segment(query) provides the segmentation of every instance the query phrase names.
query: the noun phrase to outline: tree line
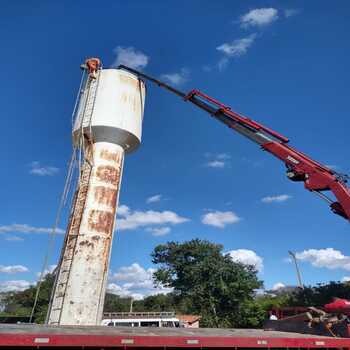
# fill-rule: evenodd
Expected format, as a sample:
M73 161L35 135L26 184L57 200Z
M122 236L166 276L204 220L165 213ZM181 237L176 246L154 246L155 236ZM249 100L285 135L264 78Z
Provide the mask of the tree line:
M302 289L296 288L261 294L257 294L257 290L263 288L263 282L258 278L256 269L252 266L233 261L229 255L223 253L223 246L204 240L195 239L184 243L170 242L156 246L151 254L152 262L158 267L153 276L155 285L172 288L172 292L165 295L161 294L146 297L141 300L133 300L133 311L172 311L182 314L195 314L201 316L201 327L242 328L249 328L260 327L267 317L267 313L272 307L295 306L321 306L331 301L333 297L350 299L350 283L332 282ZM2 311L0 316L30 316L37 286L33 286L21 292L6 293L2 300ZM44 322L54 279L54 274L47 274L42 284L36 309L34 315L35 322L40 323ZM106 293L104 312L129 312L131 300L111 293Z

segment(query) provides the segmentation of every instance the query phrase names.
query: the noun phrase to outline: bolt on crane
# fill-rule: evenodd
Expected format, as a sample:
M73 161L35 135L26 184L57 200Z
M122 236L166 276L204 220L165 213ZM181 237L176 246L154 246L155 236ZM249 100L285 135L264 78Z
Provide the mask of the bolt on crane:
M159 80L124 65L120 65L118 68L126 70L136 75L141 79L148 80L178 96L185 101L190 102L201 109L207 112L213 117L247 138L259 145L263 150L268 152L283 162L287 168L286 175L290 180L298 182L303 182L306 189L316 194L328 203L332 212L350 221L350 190L346 185L349 175L339 173L328 167L314 160L303 153L288 145L289 139L277 132L261 124L234 111L229 107L200 91L195 89L185 93ZM325 194L325 190L333 193L336 199L334 200Z

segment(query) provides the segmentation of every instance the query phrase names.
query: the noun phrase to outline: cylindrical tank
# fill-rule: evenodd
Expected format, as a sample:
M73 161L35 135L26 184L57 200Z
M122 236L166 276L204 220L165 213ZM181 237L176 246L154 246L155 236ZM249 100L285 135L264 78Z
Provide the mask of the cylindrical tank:
M125 71L116 69L91 70L81 89L73 132L73 142L76 148L81 148L84 154L78 186L73 203L69 222L47 317L47 323L54 325L99 325L102 317L113 235L124 160L124 154L136 149L141 141L142 124L145 94L145 86L137 77Z
M134 75L126 71L118 69L102 69L97 79L91 80L89 88L83 91L77 113L77 116L73 130L73 142L78 145L82 132L89 137L92 133L93 142L109 142L117 144L123 147L126 153L128 153L136 149L141 141L143 110L144 112L145 89L144 83Z

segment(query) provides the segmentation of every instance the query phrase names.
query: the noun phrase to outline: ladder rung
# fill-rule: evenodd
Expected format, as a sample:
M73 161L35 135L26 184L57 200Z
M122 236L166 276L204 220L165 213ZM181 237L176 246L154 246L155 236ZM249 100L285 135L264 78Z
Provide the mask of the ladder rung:
M61 295L55 295L55 299L60 298L64 298L65 294Z

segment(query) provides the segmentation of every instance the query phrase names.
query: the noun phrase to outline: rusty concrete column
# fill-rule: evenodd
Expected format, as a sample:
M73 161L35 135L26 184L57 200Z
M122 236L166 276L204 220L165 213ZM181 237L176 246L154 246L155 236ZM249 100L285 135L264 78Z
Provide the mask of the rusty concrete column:
M116 211L121 180L124 156L124 151L121 146L105 142L99 142L87 147L92 147L90 160L92 167L86 161L82 172L91 172L88 181L80 180L81 191L87 193L75 205L75 210L69 231L70 241L66 246L57 283L56 294L53 299L57 302L52 305L51 317L48 323L91 325L96 325L101 321L102 317L109 262L114 230ZM69 270L68 280L65 275ZM78 233L74 227L79 227ZM87 150L88 155L91 150ZM63 265L67 265L66 270ZM81 220L80 224L76 221Z

